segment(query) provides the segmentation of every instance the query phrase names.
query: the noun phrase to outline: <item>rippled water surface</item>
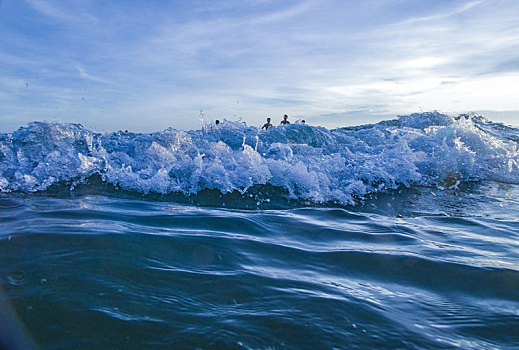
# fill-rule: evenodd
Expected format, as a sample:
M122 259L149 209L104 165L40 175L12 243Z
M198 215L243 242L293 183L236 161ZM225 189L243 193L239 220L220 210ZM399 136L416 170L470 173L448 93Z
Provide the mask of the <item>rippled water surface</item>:
M164 199L114 193L101 195L4 194L0 198L0 280L6 300L28 336L42 349L358 349L372 348L393 349L494 349L519 348L519 189L517 185L485 182L454 190L416 188L365 199L362 204L349 207L312 206L302 207L286 205L267 209L225 209L234 201L232 197L218 207L174 203Z

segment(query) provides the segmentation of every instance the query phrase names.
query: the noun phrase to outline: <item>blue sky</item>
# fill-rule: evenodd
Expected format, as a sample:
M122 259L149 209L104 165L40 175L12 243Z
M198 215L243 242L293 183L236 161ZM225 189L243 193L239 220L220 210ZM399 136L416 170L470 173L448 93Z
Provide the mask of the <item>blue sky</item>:
M202 109L207 120L240 118L250 125L261 125L268 115L277 123L285 112L293 120L304 117L310 124L330 127L374 122L401 114L432 110L448 113L486 111L496 120L519 126L519 0L372 0L198 1L133 0L121 1L87 0L0 0L0 132L10 132L33 120L55 120L80 123L94 130L129 130L147 132L173 127L179 129L195 129L200 127L199 114Z

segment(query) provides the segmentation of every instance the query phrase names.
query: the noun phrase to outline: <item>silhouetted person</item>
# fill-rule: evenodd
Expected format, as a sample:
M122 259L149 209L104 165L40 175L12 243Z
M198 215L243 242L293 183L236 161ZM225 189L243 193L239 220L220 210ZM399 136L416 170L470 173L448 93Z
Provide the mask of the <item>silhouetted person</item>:
M215 123L217 125L221 122L218 120L216 120Z
M267 119L267 123L264 124L261 129L269 130L267 129L271 126L272 126L271 122L271 118L267 118L266 121Z
M305 120L302 120L301 123L305 124Z
M290 124L290 122L288 120L288 116L285 114L283 118L283 119L280 124L284 125L286 124Z

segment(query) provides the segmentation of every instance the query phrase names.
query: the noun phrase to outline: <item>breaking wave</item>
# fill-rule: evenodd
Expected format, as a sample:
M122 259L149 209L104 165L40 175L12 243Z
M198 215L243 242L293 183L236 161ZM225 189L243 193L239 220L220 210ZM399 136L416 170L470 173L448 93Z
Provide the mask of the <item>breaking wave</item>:
M67 185L73 188L93 177L98 177L105 183L119 189L145 194L149 193L192 195L205 190L214 190L223 194L237 192L244 194L254 188L276 188L279 195L290 199L320 203L334 202L347 205L370 194L417 186L430 186L440 188L455 188L462 183L487 180L519 184L519 130L489 121L482 117L465 115L453 117L435 112L404 116L375 124L329 130L325 128L301 124L272 127L265 131L241 122L224 121L217 126L204 126L201 130L183 131L170 128L163 131L146 134L125 132L99 133L87 129L79 124L52 122L34 122L10 134L0 134L0 192L32 192L49 190L53 186Z

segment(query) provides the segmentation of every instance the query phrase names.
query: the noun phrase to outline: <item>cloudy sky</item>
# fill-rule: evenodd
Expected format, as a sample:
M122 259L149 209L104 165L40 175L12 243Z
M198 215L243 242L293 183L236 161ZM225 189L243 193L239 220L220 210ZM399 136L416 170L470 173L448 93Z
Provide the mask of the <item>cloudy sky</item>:
M92 0L0 0L0 132L10 132L33 120L55 120L80 123L94 130L158 131L171 126L180 129L200 128L199 114L202 109L207 120L241 118L250 125L261 125L268 115L277 123L286 112L292 120L303 118L312 124L330 127L374 122L400 114L436 110L447 113L485 111L496 121L519 126L519 0L283 0L191 0L138 0L116 1Z

